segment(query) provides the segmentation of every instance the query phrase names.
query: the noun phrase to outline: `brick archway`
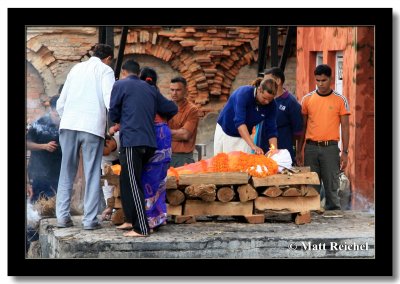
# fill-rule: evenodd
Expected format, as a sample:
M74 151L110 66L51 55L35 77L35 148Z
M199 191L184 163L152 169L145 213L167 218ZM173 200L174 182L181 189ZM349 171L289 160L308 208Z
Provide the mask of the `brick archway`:
M49 66L56 60L49 49L46 46L42 45L36 50L28 48L26 55L26 59L38 72L43 81L44 91L45 95L49 97L53 95L57 94L58 86L56 82L56 78L54 76Z
M242 67L257 61L258 57L258 28L228 27L193 27L165 29L158 27L149 27L145 30L141 27L129 27L127 42L125 49L125 54L144 54L153 56L167 62L175 70L181 73L188 82L189 100L199 105L205 105L211 100L225 102L230 94L232 83ZM120 35L120 30L115 30L117 39Z

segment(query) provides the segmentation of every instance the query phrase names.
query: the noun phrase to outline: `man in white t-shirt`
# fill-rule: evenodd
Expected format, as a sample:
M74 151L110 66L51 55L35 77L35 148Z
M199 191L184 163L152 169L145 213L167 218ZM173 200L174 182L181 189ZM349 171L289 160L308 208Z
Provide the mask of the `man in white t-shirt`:
M111 92L115 79L113 70L110 66L113 58L113 50L111 46L103 44L97 44L92 57L88 60L77 64L70 70L57 103L57 111L61 117L59 138L62 151L62 158L60 175L57 194L56 207L57 226L63 228L73 226L70 213L70 208L72 189L78 166L80 149L82 149L84 174L86 182L85 186L84 215L82 221L83 229L90 230L101 228L97 216L99 208L100 192L100 174L103 154L106 120L106 112L109 108Z

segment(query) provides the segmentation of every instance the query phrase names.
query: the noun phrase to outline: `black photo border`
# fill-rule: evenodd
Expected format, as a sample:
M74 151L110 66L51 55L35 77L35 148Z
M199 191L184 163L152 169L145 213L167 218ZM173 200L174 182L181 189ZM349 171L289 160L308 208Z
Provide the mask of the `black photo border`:
M8 276L95 276L116 275L148 276L148 267L153 267L152 276L349 276L393 276L393 195L392 172L379 165L383 156L392 158L392 132L386 129L392 129L392 108L384 107L393 105L392 76L387 76L393 69L392 63L393 45L393 10L389 8L303 8L290 9L270 8L163 8L157 9L137 8L8 8L8 72L8 201ZM375 258L371 259L109 259L26 259L25 254L25 159L26 100L25 71L26 41L25 26L61 26L140 25L147 26L202 25L207 26L216 25L285 25L308 26L375 26L375 145L375 209L376 219ZM386 158L384 163L389 165L394 164ZM11 156L10 147L14 150Z

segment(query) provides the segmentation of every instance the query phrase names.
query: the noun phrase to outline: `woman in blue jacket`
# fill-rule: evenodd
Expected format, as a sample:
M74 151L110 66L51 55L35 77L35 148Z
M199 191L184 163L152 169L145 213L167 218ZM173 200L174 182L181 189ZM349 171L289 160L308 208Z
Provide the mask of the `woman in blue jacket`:
M264 151L259 147L255 145L250 135L254 126L263 121L266 126L270 129L268 139L270 144L277 149L277 128L276 124L277 106L274 100L277 90L277 85L274 79L263 79L258 87L252 86L242 86L235 90L229 98L227 103L222 110L219 116L216 127L214 139L214 153L215 155L221 152L242 151L248 153L252 151L256 154L264 154Z

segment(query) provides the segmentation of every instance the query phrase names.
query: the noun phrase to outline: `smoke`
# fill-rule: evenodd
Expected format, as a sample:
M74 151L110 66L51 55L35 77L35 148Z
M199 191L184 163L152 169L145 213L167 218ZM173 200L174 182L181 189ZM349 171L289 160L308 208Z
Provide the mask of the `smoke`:
M357 210L361 210L367 212L371 214L375 214L375 204L372 202L367 198L361 194L360 194L358 190L353 190L352 193L352 209Z
M39 222L41 218L40 214L28 200L27 205L27 223L28 227L35 228L37 228L39 224Z

